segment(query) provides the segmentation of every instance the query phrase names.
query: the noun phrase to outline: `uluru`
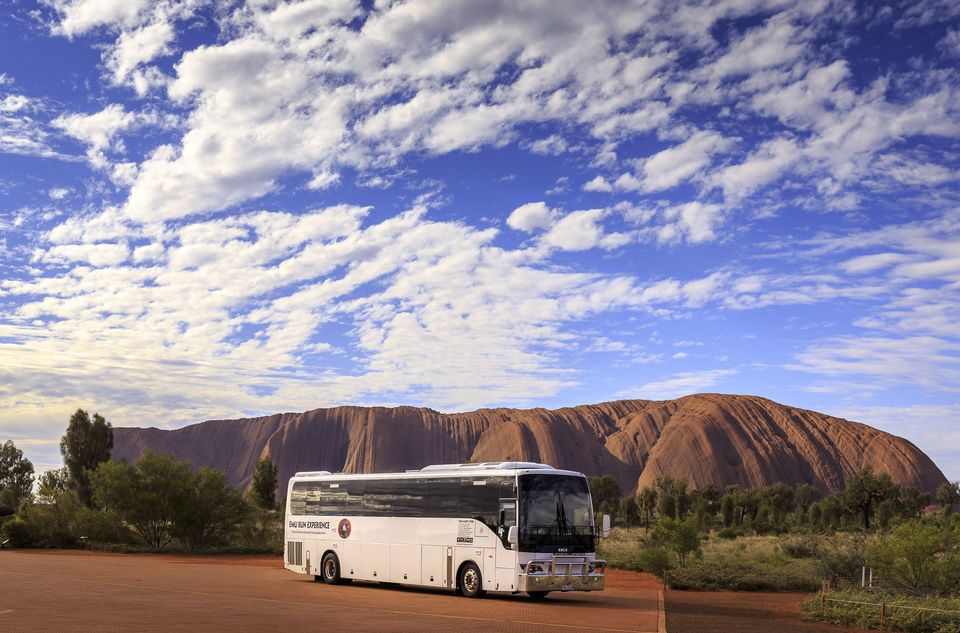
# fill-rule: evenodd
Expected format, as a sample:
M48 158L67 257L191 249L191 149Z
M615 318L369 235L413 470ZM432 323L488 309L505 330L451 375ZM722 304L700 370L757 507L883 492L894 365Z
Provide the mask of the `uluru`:
M746 395L698 394L667 401L625 400L551 410L499 408L444 414L428 408L345 406L235 420L212 420L173 430L120 427L114 430L113 458L135 460L148 448L224 471L233 485L245 488L257 460L269 455L278 466L281 489L296 471L379 472L412 469L435 463L514 460L543 462L592 475L614 475L625 492L652 484L661 474L686 479L692 487L738 485L752 488L777 482L811 484L825 492L840 490L848 477L866 465L902 484L931 492L947 479L933 461L909 441L863 424Z

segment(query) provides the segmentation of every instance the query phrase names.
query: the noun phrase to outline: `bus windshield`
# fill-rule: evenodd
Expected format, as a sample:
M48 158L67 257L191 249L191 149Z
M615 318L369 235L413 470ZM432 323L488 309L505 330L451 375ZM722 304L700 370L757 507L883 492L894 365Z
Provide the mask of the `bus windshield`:
M528 552L581 553L593 552L595 548L595 532L590 494L586 479L582 477L562 475L529 474L520 476L520 501L519 550Z

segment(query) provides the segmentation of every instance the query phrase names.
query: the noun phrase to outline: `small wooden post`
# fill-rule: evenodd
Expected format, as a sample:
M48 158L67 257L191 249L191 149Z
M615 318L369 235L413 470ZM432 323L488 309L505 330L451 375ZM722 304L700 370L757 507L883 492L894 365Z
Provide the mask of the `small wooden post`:
M880 630L884 630L885 626L885 615L886 617L885 601L882 601L880 605Z

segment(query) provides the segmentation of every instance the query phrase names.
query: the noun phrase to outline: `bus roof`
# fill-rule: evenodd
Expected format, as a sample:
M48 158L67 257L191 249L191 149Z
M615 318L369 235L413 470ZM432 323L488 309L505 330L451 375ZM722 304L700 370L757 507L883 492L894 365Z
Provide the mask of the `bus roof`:
M475 476L497 474L513 475L536 471L546 474L558 474L584 476L582 473L558 469L548 464L529 462L514 462L492 462L457 464L443 464L431 465L418 469L408 470L404 472L368 473L332 473L328 471L307 471L295 473L294 478L380 478L386 476L401 478L414 477L424 474L440 476Z

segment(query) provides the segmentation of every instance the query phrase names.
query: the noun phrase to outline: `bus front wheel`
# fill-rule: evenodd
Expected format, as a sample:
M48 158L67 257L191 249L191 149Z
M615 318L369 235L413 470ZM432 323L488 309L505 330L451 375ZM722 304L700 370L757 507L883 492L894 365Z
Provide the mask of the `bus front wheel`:
M484 593L482 586L482 578L481 573L476 564L469 562L461 567L458 580L458 585L461 595L470 598L475 598L482 597Z
M548 591L530 591L526 593L532 600L539 601L545 599L550 592Z
M321 573L323 581L329 584L338 584L340 581L340 570L338 558L335 554L328 552L323 558L321 564Z

